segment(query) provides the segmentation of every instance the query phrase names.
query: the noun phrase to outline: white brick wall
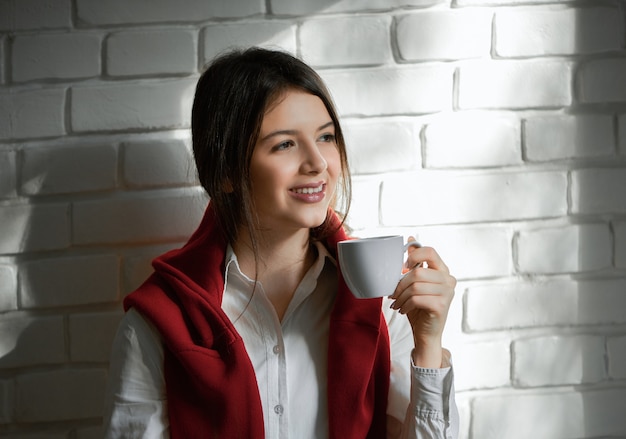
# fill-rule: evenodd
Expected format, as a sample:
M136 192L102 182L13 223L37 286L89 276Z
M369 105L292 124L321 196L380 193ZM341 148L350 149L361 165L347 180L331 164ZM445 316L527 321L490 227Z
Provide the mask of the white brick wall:
M529 161L544 161L593 157L608 157L614 154L615 150L614 124L612 117L605 115L589 114L573 116L569 115L537 116L526 119L524 125L526 157Z
M20 175L20 193L30 196L101 190L109 190L115 188L117 181L117 151L114 145L88 145L84 144L70 145L64 144L45 144L41 146L26 148L22 151Z
M609 7L601 7L573 9L559 9L538 11L533 8L503 10L496 13L495 20L496 43L495 51L498 56L507 57L520 57L558 55L572 55L619 50L623 41L624 24L618 5ZM572 29L576 31L566 31Z
M459 91L458 104L461 109L470 109L483 108L487 109L506 108L516 109L531 108L555 108L567 106L572 102L571 89L571 81L572 72L569 64L550 60L529 60L520 61L501 60L497 61L477 61L460 67Z
M411 61L426 61L435 59L450 60L485 57L489 55L491 48L491 23L493 14L490 10L476 9L459 9L461 10L427 11L397 17L396 32L399 56L402 60Z
M71 110L71 127L76 132L167 129L189 126L191 104L195 83L192 79L162 81L158 80L138 83L124 83L120 85L79 86L72 89Z
M513 345L513 384L518 387L536 387L552 385L576 385L600 382L606 378L604 355L605 351L605 339L600 336L574 336L552 335L519 340L515 341ZM555 367L558 363L562 367Z
M123 31L111 34L106 40L106 58L107 74L111 76L141 76L171 74L190 74L195 72L197 68L197 32L189 29L178 29L168 30L161 29L146 31Z
M0 140L21 139L44 137L61 136L66 133L65 121L66 103L66 93L64 89L55 87L36 91L28 90L11 92L0 90Z
M307 20L301 27L299 33L302 56L311 65L321 67L344 65L374 65L383 64L391 59L389 29L392 17L379 15L373 16L360 16L345 16L338 18L328 18ZM332 46L332 50L327 49Z
M437 118L426 126L424 135L425 141L425 168L443 168L502 167L522 164L520 121L515 116L507 114L496 114L469 111L454 113Z
M11 30L34 30L64 28L70 28L72 23L71 18L71 2L68 0L22 0L18 2L12 1L4 1L0 2L0 30L6 31Z
M61 34L55 33L19 36L14 39L12 45L12 79L17 82L39 79L73 79L94 77L100 75L101 65L100 49L101 37L97 34L75 32L77 33Z
M517 241L519 270L523 273L572 273L607 269L611 267L612 263L610 230L607 224L584 224L525 231L521 232Z
M349 223L357 236L388 234L417 235L422 243L436 247L459 282L444 338L453 354L463 439L572 438L626 437L626 312L626 5L621 1L581 3L575 0L240 0L219 2L200 0L0 0L0 438L89 439L101 437L101 412L111 341L121 314L120 299L149 276L153 257L181 244L196 227L207 201L197 186L189 140L190 106L198 74L209 60L230 46L280 47L315 65L329 86L342 116L355 181Z

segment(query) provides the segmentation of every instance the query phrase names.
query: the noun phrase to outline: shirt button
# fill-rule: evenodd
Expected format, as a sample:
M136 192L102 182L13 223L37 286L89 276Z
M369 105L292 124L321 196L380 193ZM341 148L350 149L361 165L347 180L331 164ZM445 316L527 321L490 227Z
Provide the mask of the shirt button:
M279 404L274 407L274 412L279 415L282 415L283 411L284 410L282 405Z
M275 354L279 354L281 351L281 349L279 345L275 345L273 348L273 353Z

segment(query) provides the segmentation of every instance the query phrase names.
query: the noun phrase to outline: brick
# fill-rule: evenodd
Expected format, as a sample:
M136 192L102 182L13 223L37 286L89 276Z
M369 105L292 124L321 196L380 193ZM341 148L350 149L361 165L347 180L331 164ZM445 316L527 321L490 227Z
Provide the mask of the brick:
M573 336L565 336L553 335L520 340L513 342L513 382L516 387L537 387L553 385L574 385L596 383L606 379L604 355L605 357L604 338L600 336L583 335ZM556 369L553 365L562 363L564 367Z
M266 13L265 2L261 0L236 0L224 2L208 2L201 0L137 0L130 2L123 0L111 0L104 2L97 0L77 0L77 19L81 22L93 25L113 25L135 23L140 24L166 22L200 22L215 18L237 18Z
M613 379L619 380L620 379L626 379L626 336L619 336L617 337L609 337L607 341L607 345L609 368L609 376Z
M143 247L137 252L127 255L123 259L122 273L123 279L123 294L125 295L139 287L149 276L154 271L152 267L152 262L156 257L165 253L170 250L181 247L183 243L172 243L166 245Z
M306 20L300 28L299 37L302 56L305 61L311 65L321 67L343 65L351 66L360 65L374 65L383 64L392 60L390 36L391 17L384 15L349 16ZM330 46L333 50L327 50Z
M71 121L73 130L77 132L112 131L139 129L159 129L189 127L190 123L190 112L196 80L183 80L152 81L139 83L127 83L116 85L90 86L72 88Z
M65 89L44 89L4 93L0 93L0 139L21 139L60 136L65 134Z
M426 168L497 167L502 166L518 165L522 163L520 122L517 117L487 113L475 112L470 111L443 115L427 125L424 134L425 141L424 160Z
M459 391L475 389L483 389L505 387L510 386L510 372L511 354L509 348L509 342L488 342L466 343L460 346L456 346L453 353L455 370L455 388Z
M571 90L572 74L570 64L560 61L502 61L474 62L460 67L458 106L463 109L484 108L508 108L512 109L535 108L557 108L570 105L572 101Z
M326 13L335 12L356 12L376 10L386 10L405 7L423 7L446 3L441 0L345 0L341 1L327 0L320 0L315 2L311 2L306 0L273 0L271 4L273 13L279 15L308 15L322 12Z
M85 427L76 429L76 439L101 439L104 435L104 431L102 426L96 426L92 427Z
M8 379L0 380L0 425L10 423L13 417L13 397L14 391L13 380Z
M206 203L199 191L172 191L167 194L158 194L143 198L124 198L99 201L88 201L75 204L73 211L73 220L74 228L73 232L74 242L80 245L102 243L131 243L180 240L188 238L198 225L205 207Z
M113 32L106 40L106 59L107 73L112 76L162 75L171 74L189 74L197 71L197 32L186 29L170 29L172 30L136 31Z
M619 279L591 281L574 281L558 280L539 282L481 285L468 288L465 299L465 319L464 326L469 332L555 326L620 324L626 322L623 310L626 305L626 281Z
M17 309L17 271L12 265L0 264L0 312L8 311Z
M390 226L413 224L424 224L463 223L528 219L534 218L557 217L567 214L567 183L566 174L559 172L540 172L469 174L447 171L423 171L418 173L389 177L384 180L381 198L383 224ZM411 203L407 202L406 197L407 192L411 194ZM488 194L490 195L477 197L477 194Z
M16 380L16 421L26 423L86 419L102 416L106 374L105 370L91 369L63 369L54 371L32 373L19 376Z
M61 364L67 360L65 353L65 338L63 316L31 317L19 316L7 314L0 318L0 328L3 335L3 343L0 352L0 369L4 369L49 364Z
M349 214L347 220L347 225L353 229L359 229L375 227L379 226L379 203L381 182L379 178L375 177L361 177L357 176L352 179L352 196Z
M28 195L41 195L71 193L112 189L116 188L117 172L117 151L115 146L110 144L96 145L88 145L81 144L68 146L62 145L47 145L22 149L22 164L20 176L21 182L21 193Z
M597 115L589 114L575 116L567 115L532 117L524 121L525 147L526 158L531 161L543 161L608 156L612 155L615 150L614 130L612 117L607 115Z
M111 347L113 339L122 316L122 312L109 312L105 313L74 314L69 316L69 331L70 357L73 362L106 362L110 360Z
M66 28L70 28L72 24L71 16L72 0L2 0L0 3L0 31L11 31L37 29Z
M471 432L473 437L484 439L525 439L531 437L535 439L590 437L623 436L626 431L626 419L623 415L623 408L626 404L626 392L622 389L609 389L595 391L541 394L516 394L512 395L479 397L473 401L473 412Z
M601 59L593 60L581 65L579 75L580 101L584 103L592 103L601 104L626 101L626 87L623 87L623 82L626 75L626 59L620 58L614 59Z
M293 54L297 53L296 34L296 24L291 21L273 20L271 21L254 21L242 23L216 24L205 27L203 31L203 63L207 63L219 54L230 48L241 48L257 46L275 49L279 48Z
M125 183L129 188L164 186L177 186L194 184L196 180L195 164L189 143L182 139L170 139L166 140L150 140L122 143L123 165L123 175Z
M81 305L114 302L119 299L119 261L117 255L95 255L91 256L61 257L37 260L26 262L21 266L19 277L22 306L26 308L40 308Z
M606 269L612 267L612 243L608 224L581 224L546 228L524 231L520 232L517 241L519 271L523 273L545 274L554 273L573 273Z
M333 95L339 111L343 116L354 115L371 116L401 114L420 114L431 113L451 109L452 94L453 70L451 66L444 65L401 68L372 68L348 71L320 72L326 82ZM363 92L368 89L368 93Z
M489 56L491 48L491 24L493 13L487 10L460 10L433 11L422 11L397 17L396 34L399 55L400 59L407 61L448 60L456 60Z
M613 228L615 247L615 266L620 269L626 268L626 222L622 221L618 221L613 224Z
M612 169L581 169L572 171L571 184L572 213L577 214L626 213L626 200L623 189L626 185L626 169Z
M9 254L36 251L60 249L70 246L68 204L47 204L33 205L25 205L3 206L0 210L0 223L3 229L3 237L0 241L0 254Z
M497 277L510 275L513 269L511 243L512 237L509 229L492 226L443 226L425 227L416 221L419 226L415 227L415 233L422 244L434 247L443 259L453 275L458 279L475 279Z
M510 9L496 12L495 18L496 40L495 52L500 57L521 57L563 55L576 55L618 50L623 46L624 20L617 6L615 7L603 7L553 10L534 8L529 8L524 10Z
M419 135L419 127L410 122L387 120L380 121L354 122L344 123L342 127L347 148L351 173L355 175L372 174L419 169L421 165L421 151Z
M12 55L12 79L17 82L45 79L72 79L93 77L100 75L101 63L101 38L98 34L73 32L64 34L42 34L18 36L13 40Z
M459 435L458 439L470 439L469 431L471 424L471 399L462 394L458 393L455 397L457 405L459 411L460 423L459 429L460 427Z
M0 150L0 199L7 198L13 198L17 195L16 188L17 181L16 172L16 155L15 151L7 150Z

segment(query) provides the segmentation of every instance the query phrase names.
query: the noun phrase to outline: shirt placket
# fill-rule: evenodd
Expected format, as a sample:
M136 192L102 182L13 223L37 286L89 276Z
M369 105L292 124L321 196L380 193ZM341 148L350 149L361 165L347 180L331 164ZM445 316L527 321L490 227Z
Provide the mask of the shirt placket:
M269 402L268 406L269 414L269 430L265 436L269 438L288 438L288 430L287 371L284 339L281 325L270 302L265 297L264 304L264 318L267 323L264 340L267 362L267 377Z

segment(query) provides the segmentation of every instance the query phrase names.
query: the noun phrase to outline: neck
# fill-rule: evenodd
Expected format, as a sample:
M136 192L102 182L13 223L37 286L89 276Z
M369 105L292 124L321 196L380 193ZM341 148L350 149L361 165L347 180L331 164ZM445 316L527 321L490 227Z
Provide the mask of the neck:
M257 259L254 253L251 239L247 231L241 231L240 238L233 245L241 270L249 277L260 281L268 298L273 304L280 319L281 319L297 287L306 273L314 263L316 254L310 242L308 229L302 229L292 233L279 233L268 231L264 231L259 234Z

